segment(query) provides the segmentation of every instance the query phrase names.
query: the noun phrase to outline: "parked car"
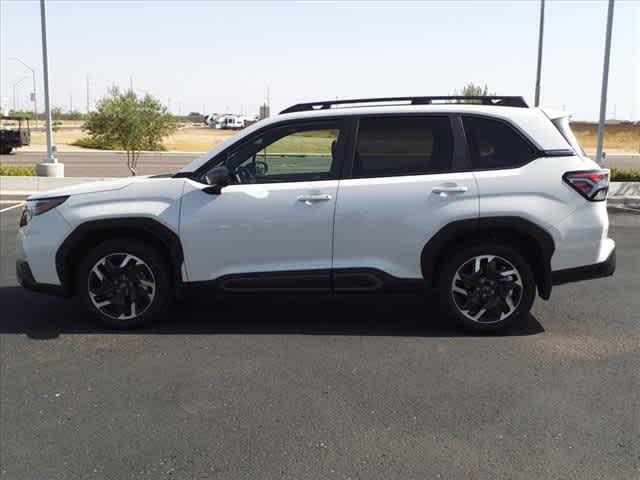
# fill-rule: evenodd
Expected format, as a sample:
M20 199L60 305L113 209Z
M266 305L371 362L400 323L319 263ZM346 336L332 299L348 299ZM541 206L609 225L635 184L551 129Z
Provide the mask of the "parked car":
M473 330L488 331L506 327L528 313L537 294L548 301L553 285L611 275L615 268L615 243L608 237L607 194L610 174L586 156L570 129L567 116L527 107L522 97L402 97L298 104L252 126L197 159L176 174L84 184L30 196L22 213L17 245L17 276L24 288L78 298L98 319L114 327L134 327L163 315L171 301L194 287L233 293L268 292L369 293L435 289L450 316Z
M0 119L0 154L9 154L15 148L30 145L30 129L29 120L21 117L9 116L2 116Z

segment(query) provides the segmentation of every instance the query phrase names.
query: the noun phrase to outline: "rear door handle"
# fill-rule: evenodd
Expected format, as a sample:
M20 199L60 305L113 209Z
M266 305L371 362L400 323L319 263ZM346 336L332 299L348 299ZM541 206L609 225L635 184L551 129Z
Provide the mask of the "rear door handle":
M467 187L460 185L441 185L433 188L431 193L438 194L444 197L448 196L449 193L464 193L468 191Z
M310 205L314 202L323 201L328 201L332 199L331 194L302 194L297 197L297 201L303 202L308 205Z

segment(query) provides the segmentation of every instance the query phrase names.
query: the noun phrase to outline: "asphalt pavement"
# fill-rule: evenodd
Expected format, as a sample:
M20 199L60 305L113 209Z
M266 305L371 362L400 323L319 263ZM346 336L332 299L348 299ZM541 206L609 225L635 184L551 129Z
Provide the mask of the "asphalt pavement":
M427 300L413 296L266 296L199 298L175 306L168 320L141 331L114 333L95 326L73 302L28 292L16 286L14 271L16 225L20 208L0 213L0 376L0 478L12 479L332 479L639 479L640 471L640 215L611 214L611 234L618 244L618 268L615 277L556 287L549 302L537 299L532 314L519 325L501 335L470 335L456 329Z
M82 152L73 152L61 152L57 154L58 159L65 164L65 176L72 177L121 177L130 175L127 165L125 152L98 152L94 151ZM200 155L195 153L152 152L154 153L141 153L138 165L138 175L145 175L176 172ZM42 161L44 153L40 152L23 152L17 151L9 155L0 155L0 164L5 165L33 166Z
M71 177L115 177L126 176L130 174L126 166L126 156L124 152L74 151L75 152L60 152L57 156L65 165L65 175ZM152 152L154 153L142 153L139 163L139 175L145 175L176 172L201 154L195 153ZM0 156L0 165L15 165L32 166L43 160L44 152L22 152L18 150L9 155ZM640 169L640 155L623 155L609 154L608 159L608 166L613 167L631 169Z

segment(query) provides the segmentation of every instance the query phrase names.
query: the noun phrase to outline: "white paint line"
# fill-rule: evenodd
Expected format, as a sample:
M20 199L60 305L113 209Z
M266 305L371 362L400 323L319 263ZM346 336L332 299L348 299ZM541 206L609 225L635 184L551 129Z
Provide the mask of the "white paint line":
M25 203L23 202L19 202L19 203L10 207L0 210L0 213L2 213L19 207L23 205Z

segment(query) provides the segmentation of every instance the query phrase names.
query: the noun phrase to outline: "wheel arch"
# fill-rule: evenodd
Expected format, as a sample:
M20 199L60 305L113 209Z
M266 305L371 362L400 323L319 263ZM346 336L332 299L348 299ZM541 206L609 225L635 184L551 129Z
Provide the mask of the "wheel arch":
M75 269L79 258L91 248L110 238L123 237L140 239L153 245L163 253L167 255L171 278L176 286L183 284L181 271L184 258L182 246L178 235L166 226L154 219L141 217L130 217L128 218L106 219L88 221L77 226L64 241L56 252L55 262L62 289L68 295L73 295L75 289L74 280Z
M549 299L552 286L551 271L551 258L555 249L555 243L552 237L548 232L532 222L520 217L504 216L459 220L448 224L438 231L427 243L421 252L421 265L422 273L428 287L434 286L444 261L450 254L464 245L477 243L481 241L501 241L516 249L530 265L534 273L539 295L544 299Z

